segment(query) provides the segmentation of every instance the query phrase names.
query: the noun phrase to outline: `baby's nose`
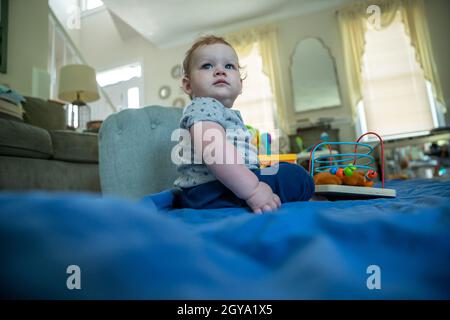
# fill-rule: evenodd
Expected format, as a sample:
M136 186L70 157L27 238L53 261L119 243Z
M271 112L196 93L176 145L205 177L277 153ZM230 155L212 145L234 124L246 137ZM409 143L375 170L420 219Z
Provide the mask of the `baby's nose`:
M224 75L226 74L225 69L219 66L215 68L215 75Z

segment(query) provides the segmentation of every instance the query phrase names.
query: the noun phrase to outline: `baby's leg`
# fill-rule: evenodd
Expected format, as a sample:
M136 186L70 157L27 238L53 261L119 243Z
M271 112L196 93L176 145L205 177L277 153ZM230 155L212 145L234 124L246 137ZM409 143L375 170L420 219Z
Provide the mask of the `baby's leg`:
M307 201L313 196L315 188L313 180L305 169L301 166L289 163L280 163L278 167L278 173L271 175L265 175L263 170L254 171L260 181L267 183L280 198L281 202L303 201Z
M220 182L216 180L190 188L185 188L183 189L175 195L174 206L176 208L210 209L233 207L241 207L246 205L245 201L240 199Z

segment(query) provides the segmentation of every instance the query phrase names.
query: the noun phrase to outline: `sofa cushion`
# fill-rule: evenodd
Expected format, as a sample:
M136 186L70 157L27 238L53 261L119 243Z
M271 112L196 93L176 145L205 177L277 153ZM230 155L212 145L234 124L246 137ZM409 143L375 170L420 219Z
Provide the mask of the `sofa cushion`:
M0 190L27 190L36 189L58 191L81 191L100 192L100 185L98 168L98 164L92 163L79 163L63 161L17 157L0 156Z
M48 159L53 155L51 138L47 130L24 123L0 118L0 154L19 157L41 158Z
M50 132L53 148L53 159L76 162L98 163L98 135L93 133L80 133L72 131L62 130L51 130Z
M26 97L26 101L22 103L25 112L24 117L24 121L30 124L49 130L64 130L66 127L66 122L64 106L59 103L45 100L39 98L31 97Z
M0 117L5 118L12 118L19 121L23 121L23 115L24 111L21 104L15 105L14 103L1 99L0 100Z

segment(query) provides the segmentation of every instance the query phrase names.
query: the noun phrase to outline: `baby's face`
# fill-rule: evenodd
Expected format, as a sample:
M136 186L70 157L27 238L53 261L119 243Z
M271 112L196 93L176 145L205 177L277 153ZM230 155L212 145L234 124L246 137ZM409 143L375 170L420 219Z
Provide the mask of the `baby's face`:
M183 78L183 87L185 92L193 97L209 97L217 99L227 108L231 108L235 100L242 90L242 82L238 68L238 58L234 50L226 44L216 44L201 46L194 51L191 64L191 70L189 78Z

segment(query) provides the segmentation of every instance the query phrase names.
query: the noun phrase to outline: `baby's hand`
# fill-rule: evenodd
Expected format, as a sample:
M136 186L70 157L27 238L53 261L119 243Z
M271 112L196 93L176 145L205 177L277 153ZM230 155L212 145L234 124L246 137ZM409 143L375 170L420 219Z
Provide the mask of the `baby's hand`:
M281 202L279 198L276 194L272 192L270 186L263 182L259 182L259 183L254 192L246 201L249 206L253 211L253 212L258 214L263 212L276 210L277 208L281 206Z

